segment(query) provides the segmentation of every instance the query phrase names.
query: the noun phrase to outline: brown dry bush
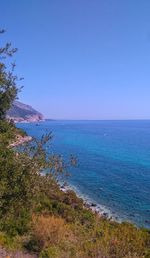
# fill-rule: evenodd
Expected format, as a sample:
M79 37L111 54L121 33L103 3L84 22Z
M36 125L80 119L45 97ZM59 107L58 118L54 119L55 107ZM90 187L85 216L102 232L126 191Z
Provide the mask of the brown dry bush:
M42 216L44 215L37 216L33 215L32 221L33 225L33 233L34 237L38 242L41 248L50 246L48 245L58 245L63 242L70 238L70 232L71 234L69 227L62 218L53 216Z

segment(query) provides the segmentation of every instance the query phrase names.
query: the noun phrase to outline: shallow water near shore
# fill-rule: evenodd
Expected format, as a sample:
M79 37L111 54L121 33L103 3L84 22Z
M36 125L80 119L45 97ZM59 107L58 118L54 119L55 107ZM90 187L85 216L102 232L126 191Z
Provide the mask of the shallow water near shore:
M71 176L67 179L68 183L74 188L76 192L88 202L94 205L94 209L113 217L114 219L123 221L126 220L134 223L139 226L150 228L150 120L144 120L134 121L48 121L37 123L21 123L16 126L22 128L30 135L39 138L44 134L52 131L54 136L52 145L48 151L63 154L65 160L71 153L78 158L78 166L70 170Z

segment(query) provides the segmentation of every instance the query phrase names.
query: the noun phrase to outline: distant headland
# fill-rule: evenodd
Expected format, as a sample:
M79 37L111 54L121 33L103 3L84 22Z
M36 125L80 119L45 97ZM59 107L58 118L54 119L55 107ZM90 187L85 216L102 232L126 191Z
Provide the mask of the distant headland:
M28 105L25 104L18 101L14 101L13 105L7 113L7 119L12 120L16 123L19 122L36 122L45 120L44 115L32 108L32 106Z

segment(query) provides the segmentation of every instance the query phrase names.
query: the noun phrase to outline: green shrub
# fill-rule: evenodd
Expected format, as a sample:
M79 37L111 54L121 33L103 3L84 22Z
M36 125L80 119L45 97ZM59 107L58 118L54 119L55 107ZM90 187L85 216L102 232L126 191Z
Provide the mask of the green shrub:
M50 247L49 247L43 250L40 254L39 258L58 258L59 256L59 252L57 248L58 247L52 246Z

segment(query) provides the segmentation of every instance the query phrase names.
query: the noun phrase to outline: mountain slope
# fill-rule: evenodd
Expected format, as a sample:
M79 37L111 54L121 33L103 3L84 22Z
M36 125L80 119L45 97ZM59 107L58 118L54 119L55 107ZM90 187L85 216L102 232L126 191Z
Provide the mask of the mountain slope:
M9 119L13 119L15 123L16 122L34 122L44 120L44 116L39 112L34 109L30 106L22 103L18 101L15 101L12 106L10 110L7 113L7 118Z

